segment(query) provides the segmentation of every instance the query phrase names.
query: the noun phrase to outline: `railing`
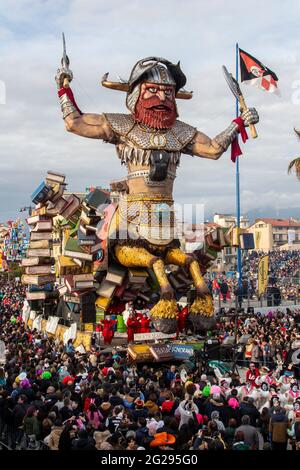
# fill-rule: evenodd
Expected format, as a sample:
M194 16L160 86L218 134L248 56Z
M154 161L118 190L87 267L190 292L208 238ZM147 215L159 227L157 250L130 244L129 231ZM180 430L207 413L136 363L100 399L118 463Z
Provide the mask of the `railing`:
M48 446L41 440L36 440L30 441L30 437L25 435L24 431L22 429L10 424L5 423L0 417L0 450L50 450Z
M251 308L268 307L287 307L296 305L300 307L300 294L291 297L287 299L281 299L279 300L275 294L267 295L269 296L264 295L259 298L255 295L251 296L248 292L248 294L239 296L232 295L226 299L220 294L214 295L214 300L215 308L235 308L237 302L239 308L243 308L247 309Z

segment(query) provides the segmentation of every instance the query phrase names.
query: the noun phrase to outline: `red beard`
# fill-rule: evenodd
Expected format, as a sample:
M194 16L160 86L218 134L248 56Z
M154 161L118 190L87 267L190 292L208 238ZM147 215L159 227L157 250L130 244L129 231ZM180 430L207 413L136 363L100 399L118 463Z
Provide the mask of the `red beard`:
M176 107L174 102L167 99L163 102L160 101L159 98L154 96L146 100L141 97L139 98L135 108L134 116L137 121L156 129L164 129L171 128L175 121L177 116L177 112ZM162 105L166 106L162 109L156 109L153 107Z

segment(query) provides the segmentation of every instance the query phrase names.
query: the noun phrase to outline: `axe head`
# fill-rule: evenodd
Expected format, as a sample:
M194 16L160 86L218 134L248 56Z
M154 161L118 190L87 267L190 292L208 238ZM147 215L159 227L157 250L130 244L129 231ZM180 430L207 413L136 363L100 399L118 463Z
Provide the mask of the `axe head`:
M238 99L240 98L242 94L238 83L231 73L229 73L227 69L223 64L222 68L225 78L226 81L230 89L234 96Z

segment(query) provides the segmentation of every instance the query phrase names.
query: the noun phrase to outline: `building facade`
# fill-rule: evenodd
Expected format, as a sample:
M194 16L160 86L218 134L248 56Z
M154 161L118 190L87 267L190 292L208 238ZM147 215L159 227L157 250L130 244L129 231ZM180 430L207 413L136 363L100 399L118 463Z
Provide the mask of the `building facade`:
M255 250L268 251L280 248L284 245L289 249L297 249L297 245L300 241L300 221L293 219L260 218L255 220L255 222L248 228L248 232L253 233L255 245Z

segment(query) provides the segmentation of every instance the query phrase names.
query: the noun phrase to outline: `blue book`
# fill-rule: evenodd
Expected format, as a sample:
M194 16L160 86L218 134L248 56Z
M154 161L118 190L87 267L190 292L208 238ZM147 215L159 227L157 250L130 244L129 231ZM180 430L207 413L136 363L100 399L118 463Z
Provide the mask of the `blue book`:
M240 245L241 249L246 250L250 250L255 249L255 246L254 237L253 233L244 233L240 234Z
M89 235L84 235L80 229L79 228L77 232L78 240L78 244L81 245L94 245L96 241L96 236L95 234Z
M48 283L43 286L29 285L29 292L52 292L53 290L53 285L50 283Z
M45 181L44 183L43 181L36 190L32 193L31 198L33 203L36 204L42 203L46 201L48 201L47 200L51 194L52 190L50 186L46 185Z

